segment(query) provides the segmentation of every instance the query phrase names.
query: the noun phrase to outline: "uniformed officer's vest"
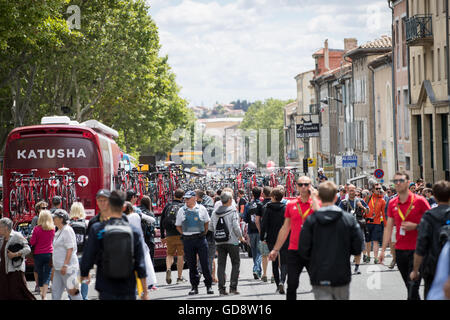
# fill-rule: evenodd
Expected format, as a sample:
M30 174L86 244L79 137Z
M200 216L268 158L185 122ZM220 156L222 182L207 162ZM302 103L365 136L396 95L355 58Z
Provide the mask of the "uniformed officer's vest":
M182 227L183 233L189 232L190 233L202 233L206 230L204 230L204 224L206 223L201 220L200 219L199 212L198 208L195 208L191 209L186 206L184 208L183 206L185 218L183 222L182 223Z

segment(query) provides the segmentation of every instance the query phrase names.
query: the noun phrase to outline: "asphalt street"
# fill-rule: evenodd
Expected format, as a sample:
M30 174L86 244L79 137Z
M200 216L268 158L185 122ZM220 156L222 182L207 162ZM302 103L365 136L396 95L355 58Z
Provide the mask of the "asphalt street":
M214 295L206 295L206 288L203 283L203 277L200 282L199 295L189 296L190 286L189 282L176 284L177 271L172 271L172 284L168 285L165 279L166 273L162 270L156 272L157 278L157 290L150 292L150 300L285 300L287 297L276 292L276 285L270 281L272 274L272 267L270 261L267 272L268 282L254 279L252 271L253 262L251 258L248 258L247 254L242 252L241 259L240 273L238 287L239 295L219 296L217 285L213 285ZM387 267L391 261L391 257L388 250L385 265L377 265L373 264L373 260L368 264L362 264L360 268L362 274L358 275L353 275L350 287L350 300L405 300L407 293L399 272L396 266L392 270ZM314 300L314 297L307 272L304 270L300 277L300 285L297 292L297 300ZM98 295L95 289L95 277L93 277L89 289L88 299L93 300L98 299ZM231 272L231 264L228 258L226 270L228 280ZM28 281L29 290L33 291L35 287L35 281ZM185 279L189 279L189 270L184 268L183 275ZM421 298L423 298L423 284L420 290ZM51 301L51 294L49 293L46 298ZM67 299L67 293L63 293L63 299ZM39 294L36 294L36 298L40 300ZM229 282L227 280L227 291L229 286Z

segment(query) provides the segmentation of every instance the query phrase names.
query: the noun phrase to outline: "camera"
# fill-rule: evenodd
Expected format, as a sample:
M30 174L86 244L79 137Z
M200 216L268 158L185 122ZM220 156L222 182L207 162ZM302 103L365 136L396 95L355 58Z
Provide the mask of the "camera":
M374 223L374 218L366 218L367 223Z

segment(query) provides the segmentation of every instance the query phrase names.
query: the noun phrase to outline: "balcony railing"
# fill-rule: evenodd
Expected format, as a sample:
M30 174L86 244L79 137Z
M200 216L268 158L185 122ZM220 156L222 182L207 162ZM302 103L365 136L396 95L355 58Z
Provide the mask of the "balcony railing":
M432 17L432 15L415 15L415 16L405 19L406 29L406 41L409 46L421 46L429 44L433 42Z

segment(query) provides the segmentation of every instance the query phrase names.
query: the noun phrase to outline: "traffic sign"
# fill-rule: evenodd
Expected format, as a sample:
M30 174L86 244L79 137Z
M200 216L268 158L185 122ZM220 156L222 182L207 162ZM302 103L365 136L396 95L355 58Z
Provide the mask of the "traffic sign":
M384 171L381 169L376 169L374 173L374 176L379 179L383 178L384 176Z
M350 167L357 167L358 159L359 158L355 155L351 155L353 156L343 156L342 159L342 166L343 168Z
M308 158L308 167L315 167L316 165L316 158Z

